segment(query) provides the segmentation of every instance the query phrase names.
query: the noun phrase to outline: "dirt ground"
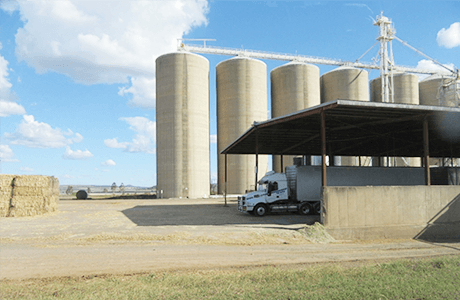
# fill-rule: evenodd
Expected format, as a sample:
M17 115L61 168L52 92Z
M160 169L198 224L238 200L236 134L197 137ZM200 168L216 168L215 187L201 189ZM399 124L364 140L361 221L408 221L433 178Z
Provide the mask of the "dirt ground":
M319 220L319 216L303 216L295 214L274 214L260 218L238 212L235 200L228 200L228 206L224 206L224 198L206 199L101 200L81 200L61 199L58 212L32 217L0 219L0 280L52 277L59 276L83 276L107 274L126 274L197 269L252 267L271 265L293 268L310 264L331 262L346 263L373 261L383 261L400 258L416 258L443 255L460 255L460 243L434 243L410 240L386 240L359 242L353 241L335 241L323 231L321 226L312 225Z

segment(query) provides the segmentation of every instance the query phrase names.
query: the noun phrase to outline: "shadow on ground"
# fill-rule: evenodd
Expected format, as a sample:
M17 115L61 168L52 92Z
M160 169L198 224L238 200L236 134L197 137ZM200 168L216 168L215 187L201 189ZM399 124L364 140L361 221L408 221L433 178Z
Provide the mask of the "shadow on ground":
M414 239L430 243L460 243L460 195L458 195L451 201L430 220L427 222L427 226L418 234L414 238Z
M127 209L121 212L134 223L140 226L169 226L173 225L182 226L193 226L204 225L213 226L236 225L238 224L245 225L270 224L275 225L311 225L320 220L320 216L305 216L297 214L272 214L262 217L257 217L244 213L239 212L235 204L224 206L220 204L200 204L196 205L142 205Z

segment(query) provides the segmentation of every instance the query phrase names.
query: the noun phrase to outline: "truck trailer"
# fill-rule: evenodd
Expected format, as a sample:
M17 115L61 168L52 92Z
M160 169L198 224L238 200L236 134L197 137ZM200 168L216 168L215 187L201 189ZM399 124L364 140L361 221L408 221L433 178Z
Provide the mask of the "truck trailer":
M242 196L238 197L238 211L245 212L260 217L272 212L297 212L304 215L313 214L319 214L321 211L321 193L322 189L321 178L321 166L288 166L285 173L276 173L273 171L266 173L264 177L259 180L259 187L257 191L250 192ZM328 186L388 186L411 185L424 185L425 179L424 169L411 167L344 167L346 166L334 167L327 167L327 180Z

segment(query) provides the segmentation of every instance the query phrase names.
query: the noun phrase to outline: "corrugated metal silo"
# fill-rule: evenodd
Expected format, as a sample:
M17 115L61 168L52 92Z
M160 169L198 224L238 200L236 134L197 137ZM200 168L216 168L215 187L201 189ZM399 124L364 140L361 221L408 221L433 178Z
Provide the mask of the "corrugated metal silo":
M369 86L368 73L367 71L351 67L342 66L322 75L320 80L321 84L321 103L324 103L338 99L346 100L369 101ZM370 165L371 159L368 157L358 157L343 156L334 158L335 164L339 164L345 166L354 166L359 165L361 160L361 165Z
M162 55L156 59L156 120L157 132L156 136L157 150L157 191L163 191L163 197L167 198L178 197L188 197L192 198L205 197L210 194L210 161L209 106L209 63L207 59L199 55L181 52Z
M249 58L235 57L219 63L216 67L217 99L217 137L218 159L218 187L219 193L225 192L225 156L220 154L221 151L242 134L256 121L262 121L267 119L267 66L261 61ZM255 155L227 155L227 194L239 194L255 188ZM258 178L263 177L268 170L268 156L259 154L258 161Z
M278 117L320 104L321 103L320 94L320 75L319 68L313 65L295 62L291 62L274 69L270 72L271 86L271 112L272 118ZM273 170L277 172L282 172L281 167L281 155L273 155ZM283 167L293 165L293 160L294 156L287 155L283 157Z

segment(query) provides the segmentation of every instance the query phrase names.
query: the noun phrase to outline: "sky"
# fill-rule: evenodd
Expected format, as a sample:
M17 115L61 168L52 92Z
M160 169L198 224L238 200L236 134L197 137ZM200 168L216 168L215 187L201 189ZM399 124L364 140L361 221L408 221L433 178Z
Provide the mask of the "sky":
M375 42L379 32L373 22L381 12L393 21L396 31L396 36L445 65L460 67L460 1L281 1L129 0L40 0L22 1L0 0L0 174L44 175L55 176L62 185L109 185L113 183L148 187L156 184L155 58L163 54L176 51L178 38L216 39L208 45L305 55L352 61L358 60ZM215 65L231 57L216 55L203 55L210 61L210 96L211 178L215 183L217 174ZM423 68L436 68L435 64L394 40L393 47L395 64ZM362 58L361 62L373 62L377 57L378 49L377 45ZM269 72L274 68L287 63L282 61L264 61L267 65L267 77L269 90ZM336 67L319 65L321 75ZM368 72L370 80L380 75L377 69ZM270 105L270 96L267 103L267 116Z

